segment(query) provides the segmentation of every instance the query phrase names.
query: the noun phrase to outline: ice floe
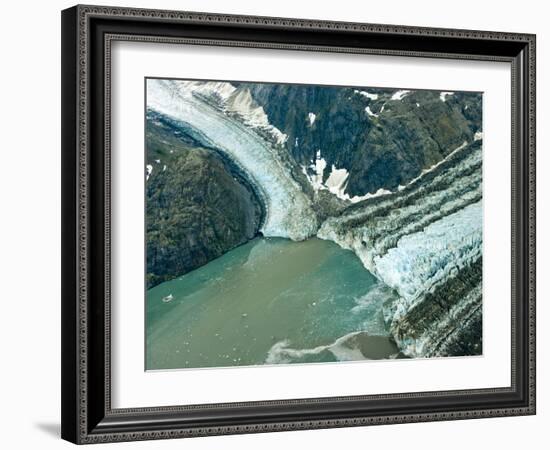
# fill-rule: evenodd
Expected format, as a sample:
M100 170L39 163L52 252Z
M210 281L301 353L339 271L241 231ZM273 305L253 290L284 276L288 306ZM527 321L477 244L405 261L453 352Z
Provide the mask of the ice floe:
M293 362L298 362L303 358L308 356L315 355L328 351L339 361L354 361L367 359L362 353L359 348L348 345L349 341L354 337L361 334L363 332L352 332L337 339L332 343L327 345L323 345L308 349L296 349L291 347L291 341L285 340L275 343L269 351L266 360L266 364L285 364Z

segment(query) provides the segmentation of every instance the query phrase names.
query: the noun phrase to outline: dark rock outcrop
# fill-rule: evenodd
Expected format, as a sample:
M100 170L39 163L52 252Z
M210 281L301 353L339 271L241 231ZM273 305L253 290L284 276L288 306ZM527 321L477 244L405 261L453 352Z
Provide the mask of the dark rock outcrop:
M148 288L190 271L220 256L224 253L256 236L262 220L262 208L254 192L236 168L214 151L197 145L193 138L179 130L174 129L159 117L150 116L147 125L148 164L153 168L147 180L147 207L146 211L147 239L147 284Z

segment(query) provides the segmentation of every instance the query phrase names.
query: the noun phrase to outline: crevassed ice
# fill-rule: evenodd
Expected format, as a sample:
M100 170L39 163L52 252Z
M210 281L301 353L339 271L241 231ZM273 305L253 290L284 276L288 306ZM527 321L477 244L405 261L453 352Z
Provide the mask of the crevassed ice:
M147 85L147 106L160 113L185 123L196 131L205 144L213 146L223 152L243 170L262 198L266 211L266 218L261 231L267 236L286 237L295 240L302 240L316 233L317 227L317 220L309 199L300 186L291 176L291 169L286 162L282 160L274 145L255 130L273 130L274 126L266 125L260 109L255 106L249 92L240 93L229 83L192 82L176 80L149 79ZM239 111L237 118L230 113Z
M446 279L481 256L482 228L482 212L480 172L455 176L480 162L482 152L478 149L448 171L435 176L430 183L436 186L445 178L455 181L445 189L436 189L424 196L422 200L397 209L389 209L387 214L375 223L365 226L360 225L346 226L350 221L361 223L365 220L364 216L374 213L369 208L354 211L345 216L328 218L317 232L318 237L336 242L342 247L354 251L360 258L364 266L387 285L396 290L400 297L395 314L403 314L427 290ZM383 209L393 204L397 199L388 197L385 201L377 202L376 209ZM399 220L403 217L416 218L405 222ZM394 227L394 222L398 222L398 228ZM409 195L414 195L414 189ZM467 205L457 210L463 204Z
M216 104L220 109L226 112L238 115L245 124L251 127L260 129L268 134L277 144L283 144L288 138L288 136L269 123L268 118L263 108L255 103L248 89L238 89L228 82L208 81L164 80L150 79L147 83L153 85L158 82L171 84L173 89L177 90L180 95L188 97L193 95L204 99L209 102Z
M482 251L482 202L478 201L429 225L422 231L404 236L398 242L396 247L391 248L384 256L374 256L374 263L377 273L387 285L395 289L405 300L412 301L419 294L426 291L433 285L442 280L480 256Z

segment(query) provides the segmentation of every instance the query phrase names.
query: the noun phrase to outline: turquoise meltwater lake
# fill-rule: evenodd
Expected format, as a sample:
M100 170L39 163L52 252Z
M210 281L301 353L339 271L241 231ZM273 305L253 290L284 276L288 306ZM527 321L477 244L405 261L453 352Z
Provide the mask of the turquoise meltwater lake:
M313 238L299 243L285 239L260 237L232 250L206 265L176 279L161 284L147 291L146 306L146 366L148 370L345 361L396 357L398 351L384 326L381 305L394 294L365 269L355 254L331 242Z

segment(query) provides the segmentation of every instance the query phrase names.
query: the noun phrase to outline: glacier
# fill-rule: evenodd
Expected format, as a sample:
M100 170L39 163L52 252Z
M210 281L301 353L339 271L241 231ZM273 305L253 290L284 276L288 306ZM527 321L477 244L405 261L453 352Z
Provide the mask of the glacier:
M375 192L351 197L346 191L350 174L345 167L331 164L330 171L320 149L302 166L290 156L285 146L289 136L271 124L262 106L258 105L247 88L226 82L209 82L149 79L147 83L147 107L193 130L194 134L204 145L215 149L231 159L258 194L265 208L265 218L260 230L266 236L303 240L313 236L332 241L354 252L366 268L380 280L382 288L393 291L384 302L383 313L387 327L401 352L410 357L442 356L481 353L481 331L482 217L482 130L456 148L446 149L444 158L421 171L415 178L405 180L393 191L381 188ZM283 359L327 350L332 352L338 345L302 350L292 349L287 341L274 345L272 357ZM391 94L390 101L401 101L412 92L398 89ZM321 125L315 113L309 112L306 117L308 127ZM378 94L353 90L367 101L378 100ZM367 105L365 117L375 117L384 110L384 103L377 114ZM441 92L439 99L444 102L453 92ZM298 138L290 134L294 147L300 146ZM148 177L154 167L147 165ZM361 311L363 300L355 311Z
M397 293L397 299L385 306L385 319L402 352L410 357L435 356L460 353L469 344L464 336L478 328L481 317L481 289L466 290L462 278L469 276L468 286L481 286L482 232L481 140L477 139L469 144L465 144L450 152L446 158L395 192L381 197L368 199L347 209L339 216L326 218L316 235L321 238L334 241L343 247L354 251L368 270ZM447 342L435 339L442 334L448 336ZM448 320L452 311L457 322Z
M258 193L264 204L266 215L261 231L265 236L284 237L294 240L303 240L315 234L318 228L317 217L311 206L311 201L301 185L295 180L291 163L281 149L281 145L286 141L287 136L269 123L262 107L255 104L248 90L238 90L229 83L219 82L200 82L176 80L148 79L147 84L147 105L150 109L187 125L193 129L205 145L216 148L230 158L242 171Z

